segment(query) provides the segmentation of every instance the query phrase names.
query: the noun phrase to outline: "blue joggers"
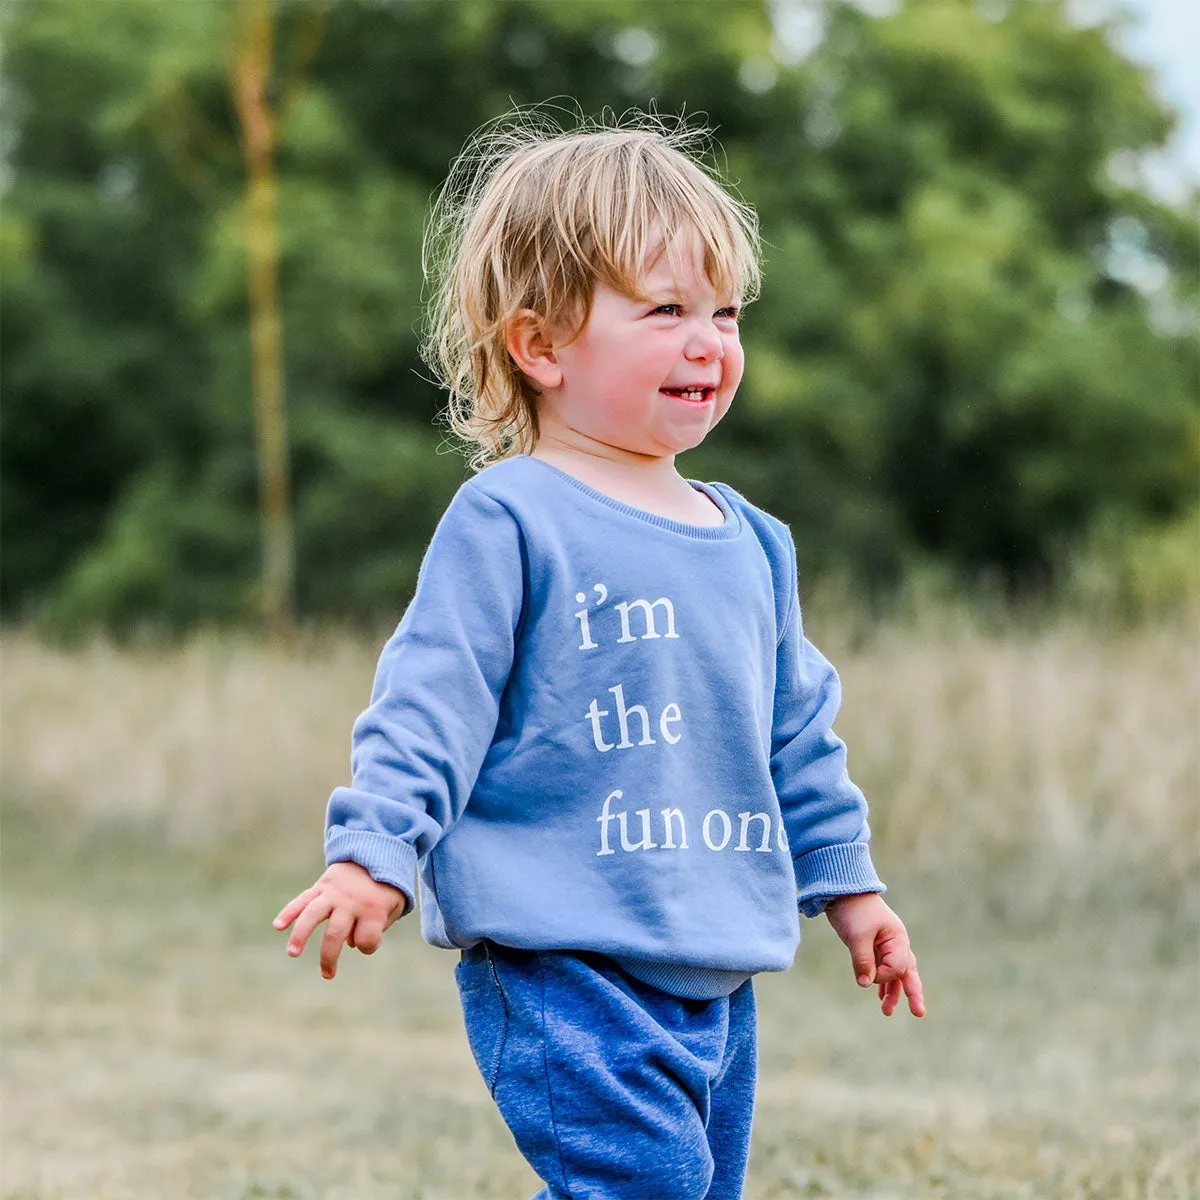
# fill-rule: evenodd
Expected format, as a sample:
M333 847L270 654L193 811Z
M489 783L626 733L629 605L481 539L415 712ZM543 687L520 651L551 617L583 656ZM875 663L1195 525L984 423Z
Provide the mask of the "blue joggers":
M532 1200L740 1200L749 1152L757 1069L756 1007L750 979L729 996L711 1000L680 999L629 976L603 955L582 952L517 950L485 940L463 954L455 970L470 1048L518 1148L546 1185Z

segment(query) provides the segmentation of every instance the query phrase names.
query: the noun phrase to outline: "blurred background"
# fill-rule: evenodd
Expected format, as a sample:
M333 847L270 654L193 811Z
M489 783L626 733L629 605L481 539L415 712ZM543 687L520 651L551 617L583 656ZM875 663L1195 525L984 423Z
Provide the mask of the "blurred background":
M1009 592L1056 587L1088 546L1117 577L1149 572L1140 589L1179 589L1171 541L1197 538L1198 151L1181 152L1165 180L1161 151L1182 119L1149 67L1129 56L1115 9L1030 0L828 3L619 2L185 3L18 1L5 6L3 607L7 621L179 629L255 618L263 607L253 327L255 287L281 319L280 374L295 571L283 604L300 618L379 619L402 608L434 521L467 471L434 422L441 400L416 352L421 308L420 238L428 200L470 132L511 105L555 98L590 115L637 106L694 117L716 128L720 165L759 212L767 245L763 297L746 315L747 377L720 434L684 461L693 477L724 478L794 525L806 580L837 571L874 595L931 568L968 586L985 577ZM258 260L277 265L277 293Z
M1200 654L1200 119L1197 9L1184 0L207 0L8 0L0 10L0 324L5 1004L4 1197L510 1197L535 1190L469 1059L445 956L403 921L375 962L349 962L331 988L308 959L289 964L269 920L319 870L323 802L346 775L350 723L366 701L378 646L402 614L433 526L468 470L439 420L440 394L421 361L421 236L430 198L471 131L520 103L595 116L645 108L712 127L715 165L759 212L765 244L764 293L745 313L746 377L726 421L678 465L690 478L726 480L793 527L809 634L842 669L851 770L871 798L878 863L921 954L932 1014L921 1024L873 1014L825 924L808 923L796 970L759 981L763 1073L749 1196L1190 1198L1200 1194L1196 925L1200 912Z

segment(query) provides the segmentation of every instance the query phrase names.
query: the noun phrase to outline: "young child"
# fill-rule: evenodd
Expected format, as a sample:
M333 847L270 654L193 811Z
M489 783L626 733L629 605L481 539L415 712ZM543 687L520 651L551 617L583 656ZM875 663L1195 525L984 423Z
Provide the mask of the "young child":
M343 944L373 954L385 929L413 908L417 873L422 936L431 944L462 952L455 970L471 1050L517 1146L546 1185L534 1200L733 1200L741 1195L748 1158L757 1066L753 975L790 967L799 941L799 916L825 913L848 948L859 985L875 985L887 1016L905 995L914 1015L924 1014L920 979L904 925L886 904L869 853L865 798L846 773L844 745L831 729L840 693L836 672L804 636L798 604L795 549L789 528L726 485L685 479L674 456L700 444L729 410L744 369L738 315L758 286L756 217L699 164L693 132L645 119L569 132L518 122L486 131L458 161L435 208L426 263L437 285L428 355L449 388L452 428L476 447L476 474L458 490L429 543L412 601L382 653L370 706L353 726L353 786L335 789L328 806L325 874L278 914L294 957L322 922L321 973L333 979Z

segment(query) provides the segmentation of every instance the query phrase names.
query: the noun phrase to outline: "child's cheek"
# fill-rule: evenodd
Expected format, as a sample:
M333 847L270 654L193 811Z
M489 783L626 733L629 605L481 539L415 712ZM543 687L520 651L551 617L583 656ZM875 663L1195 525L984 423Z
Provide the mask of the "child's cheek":
M617 358L615 362L610 362L604 374L605 380L603 391L605 406L614 418L626 420L631 418L643 408L649 395L657 395L658 377L644 370L639 370L636 365L628 365Z
M729 337L725 342L723 347L724 355L724 373L735 373L738 381L744 369L744 351L739 336L735 334Z
M606 416L610 423L622 428L629 428L642 422L646 415L646 405L644 399L640 397L633 381L622 382L614 379L615 386L608 391L606 402Z
M742 378L744 370L744 352L740 343L735 337L725 343L722 367L722 386L721 391L724 397L724 403L727 408Z

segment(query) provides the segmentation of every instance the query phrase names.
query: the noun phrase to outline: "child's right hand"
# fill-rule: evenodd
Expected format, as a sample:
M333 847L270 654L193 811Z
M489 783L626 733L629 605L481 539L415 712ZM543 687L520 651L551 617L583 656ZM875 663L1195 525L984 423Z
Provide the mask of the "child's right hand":
M284 930L296 922L287 947L289 956L299 957L315 927L328 920L320 951L320 966L324 979L335 978L340 951L345 943L365 954L372 954L379 947L383 932L405 913L407 905L406 895L394 886L377 882L364 868L352 861L331 864L313 886L298 895L283 908L273 922L275 929Z

